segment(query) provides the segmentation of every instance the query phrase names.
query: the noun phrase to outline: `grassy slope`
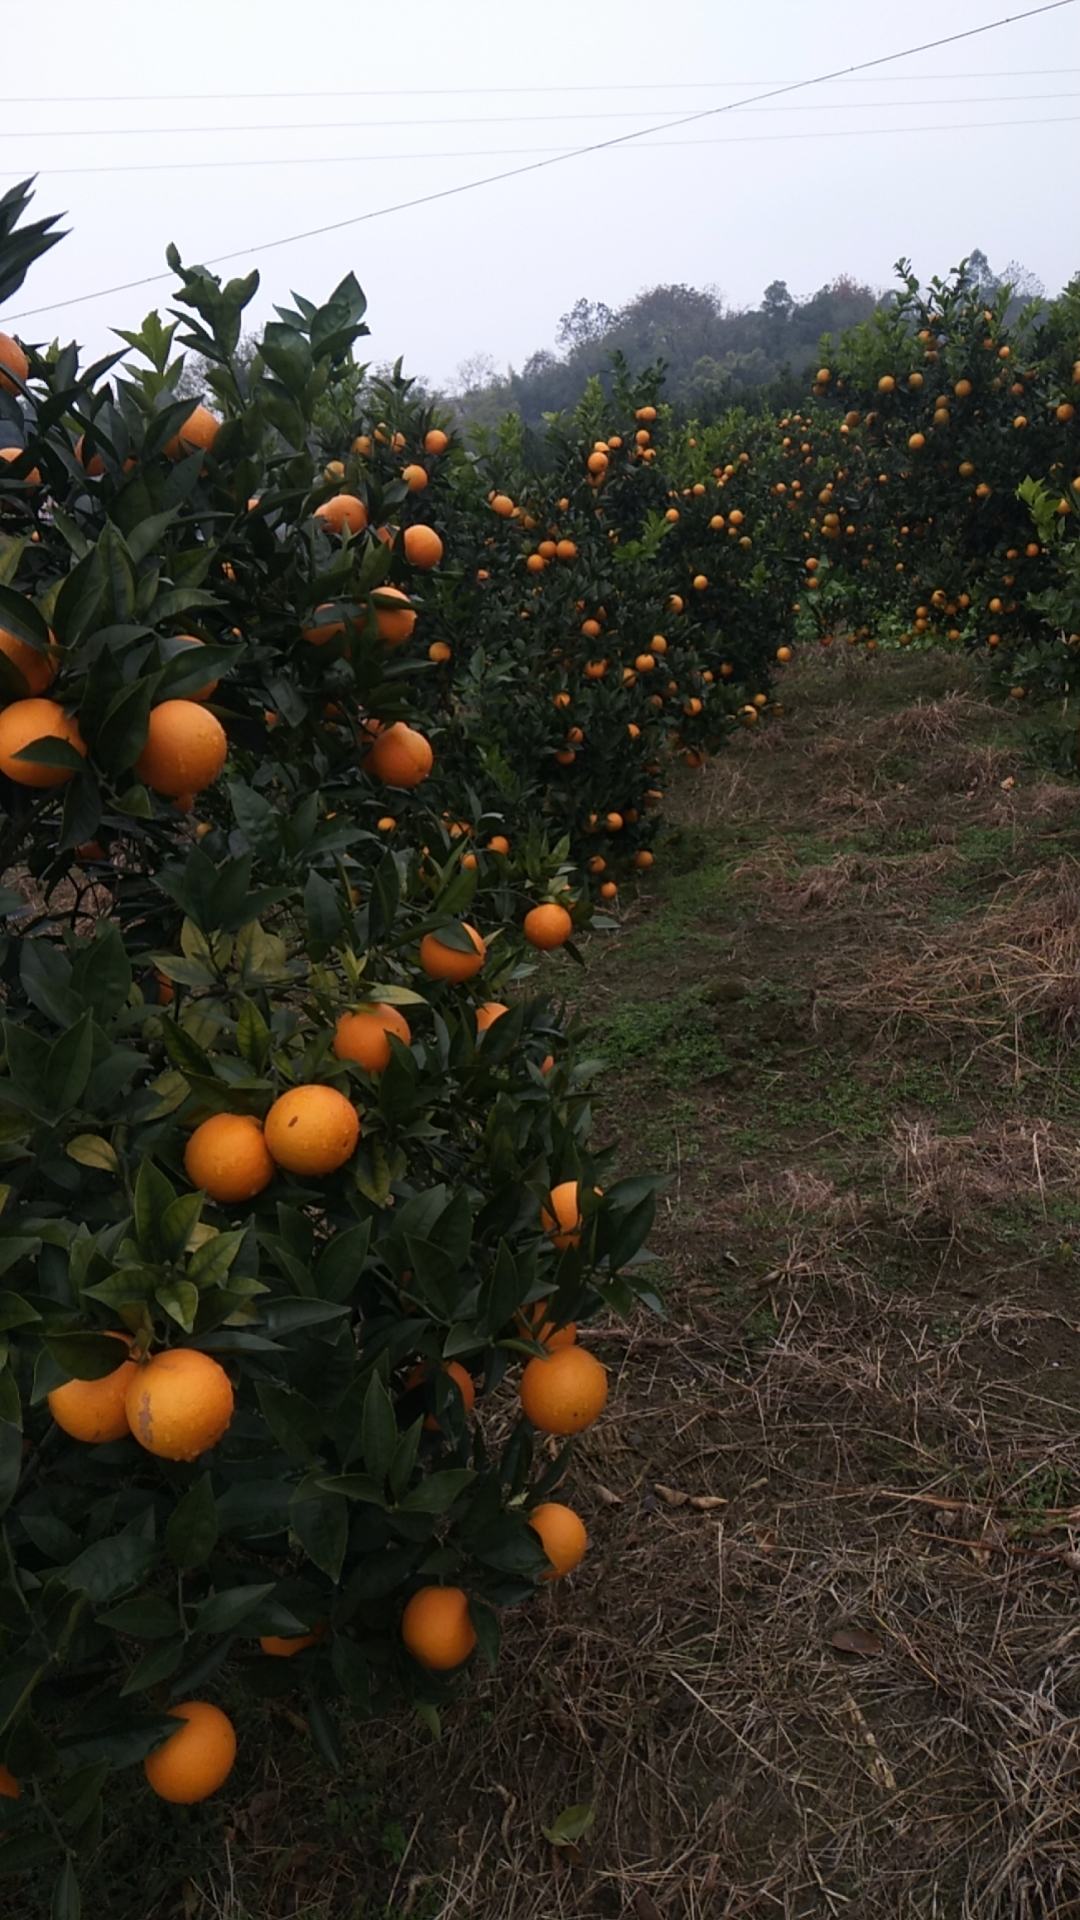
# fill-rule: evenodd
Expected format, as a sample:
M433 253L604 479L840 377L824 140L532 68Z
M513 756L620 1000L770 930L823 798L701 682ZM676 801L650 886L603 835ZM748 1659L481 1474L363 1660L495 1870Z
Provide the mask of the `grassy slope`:
M1080 1697L1069 1507L1080 1498L1073 1433L1080 1378L1080 1073L1069 1045L1080 1000L1080 838L1076 794L1027 765L1017 717L982 706L956 664L927 657L820 662L792 683L790 715L687 784L658 881L628 912L622 937L594 951L584 1002L612 1065L601 1116L633 1164L668 1170L656 1243L670 1283L671 1318L591 1335L614 1374L611 1411L581 1447L571 1497L587 1516L594 1547L580 1575L511 1623L498 1675L466 1685L438 1747L411 1725L357 1730L350 1779L328 1784L284 1701L264 1742L250 1742L227 1801L175 1817L136 1793L107 1853L98 1907L114 1920L388 1920L522 1920L860 1914L1036 1920L1080 1903L1080 1804L1072 1728ZM595 1827L579 1847L553 1852L540 1829L576 1801L595 1806Z

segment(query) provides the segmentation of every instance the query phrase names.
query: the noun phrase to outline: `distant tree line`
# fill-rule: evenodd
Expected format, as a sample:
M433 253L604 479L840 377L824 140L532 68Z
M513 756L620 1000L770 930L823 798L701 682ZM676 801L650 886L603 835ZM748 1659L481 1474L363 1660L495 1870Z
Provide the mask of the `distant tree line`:
M823 333L837 335L866 318L894 297L842 273L804 300L795 299L784 279L770 282L756 308L729 308L717 288L665 283L645 290L618 309L581 297L558 321L555 350L539 349L520 368L500 373L491 355L477 354L459 367L454 391L448 396L464 425L493 425L508 412L518 413L527 424L538 424L543 415L575 406L589 378L609 379L612 355L621 354L633 373L661 360L665 368L664 396L682 412L703 417L752 399L783 404L803 391ZM1042 285L1016 262L997 276L981 250L975 249L967 261L967 275L990 294L1006 283L1015 287L1018 301L1042 295Z

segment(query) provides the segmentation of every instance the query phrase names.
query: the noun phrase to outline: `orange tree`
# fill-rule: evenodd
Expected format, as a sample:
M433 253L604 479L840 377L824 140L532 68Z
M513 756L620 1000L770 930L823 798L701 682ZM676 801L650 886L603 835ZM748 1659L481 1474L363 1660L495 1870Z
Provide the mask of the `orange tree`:
M821 603L845 606L854 576L865 600L867 586L876 589L881 630L903 642L937 638L985 651L997 681L1019 697L1029 691L1061 691L1072 679L1073 651L1046 632L1045 615L1057 572L1057 547L1034 528L1019 488L1029 476L1049 490L1061 517L1075 510L1078 451L1076 416L1078 289L1074 286L1048 307L1032 306L1014 314L1007 287L988 298L963 269L925 289L903 262L901 290L891 305L835 343L825 342L814 394L832 410L843 410L844 452L823 479L833 539Z
M164 1800L198 1801L225 1781L237 1749L232 1720L209 1695L302 1686L314 1738L336 1764L338 1709L373 1710L400 1689L432 1713L455 1666L497 1652L499 1611L581 1558L581 1524L550 1495L566 1471L559 1445L592 1422L607 1396L604 1368L576 1339L576 1325L599 1309L653 1299L643 1261L655 1182L611 1179L592 1143L586 1074L564 1020L528 987L533 951L566 943L580 908L561 848L533 833L528 867L494 848L478 860L470 791L440 768L440 722L421 685L431 668L391 623L408 484L348 458L327 479L312 424L351 383L364 299L351 277L321 306L297 299L266 327L250 365L236 353L255 277L223 285L171 255L180 310L127 336L124 363L81 370L73 349L46 355L0 337L2 418L14 455L0 484L0 749L4 890L0 1352L0 1871L56 1862L54 1915L76 1915L78 1858L96 1843L110 1773L139 1762ZM19 224L27 193L0 201L0 289L9 297L49 232ZM176 397L186 347L209 364L206 404Z

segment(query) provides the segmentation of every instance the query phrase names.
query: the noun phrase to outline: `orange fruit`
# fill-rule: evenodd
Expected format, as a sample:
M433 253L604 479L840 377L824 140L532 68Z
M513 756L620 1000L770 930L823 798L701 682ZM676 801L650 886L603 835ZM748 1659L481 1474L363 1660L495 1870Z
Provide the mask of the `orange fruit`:
M203 791L217 779L224 766L228 750L227 736L220 722L193 699L167 699L151 710L145 743L135 763L135 772L141 780L159 795L173 799Z
M577 1324L571 1321L557 1328L547 1317L549 1303L546 1298L520 1310L517 1318L525 1334L536 1341L550 1353L575 1344L577 1336ZM549 1063L545 1062L545 1072Z
M48 789L66 784L73 777L74 769L14 757L23 749L40 740L48 738L65 741L84 757L87 751L76 720L53 700L36 697L13 701L0 714L0 771L17 784L38 789Z
M40 470L36 467L32 467L22 476L11 476L16 483L28 487L41 486L41 477ZM0 459L10 464L22 460L27 449L21 447L0 446Z
M306 1634L291 1636L268 1635L259 1637L259 1645L262 1652L270 1657L292 1658L321 1640L323 1636L322 1631L314 1631Z
M650 849L640 849L633 855L633 865L640 870L646 870L652 867L655 857Z
M459 983L471 978L481 971L486 961L486 944L476 929L464 922L464 931L473 948L472 952L449 946L434 933L425 934L420 945L419 956L422 969L432 979Z
M534 907L526 914L523 926L524 935L527 941L539 950L548 951L561 947L571 938L573 931L573 920L565 907L553 902L548 902Z
M406 528L402 538L404 554L409 563L420 570L430 570L440 563L444 554L443 541L433 528L419 523Z
M588 1534L582 1521L571 1508L556 1502L545 1502L535 1508L528 1516L528 1524L537 1533L551 1566L543 1579L551 1580L563 1577L575 1569L583 1558L588 1546Z
M402 1618L401 1628L404 1645L415 1659L430 1670L447 1671L461 1665L476 1647L476 1634L469 1615L468 1597L460 1587L429 1587L420 1588L407 1603Z
M445 453L449 445L449 438L443 430L436 428L432 428L425 434L424 448L429 454L438 455Z
M213 679L196 690L190 692L184 697L196 702L202 702L210 699L220 684L217 679ZM175 641L178 647L200 647L205 644L199 636L189 635L175 636Z
M45 693L58 672L59 655L50 632L50 651L45 652L33 647L0 625L0 650L21 674L29 695L36 696Z
M193 1186L202 1189L215 1202L231 1204L248 1200L265 1189L274 1176L275 1164L267 1148L262 1126L253 1116L222 1112L212 1116L198 1126L188 1140L184 1154L185 1170Z
M354 1151L360 1134L360 1119L351 1102L335 1088L316 1083L292 1087L274 1102L265 1120L266 1144L276 1164L295 1174L317 1176L330 1174L345 1164Z
M12 393L18 392L16 381L25 384L29 373L29 361L24 351L13 337L4 332L0 332L0 389Z
M476 1386L473 1377L459 1361L451 1361L442 1364L442 1370L453 1382L463 1402L465 1414L471 1414L474 1409L476 1400ZM406 1389L420 1388L430 1376L430 1369L420 1362L411 1370L406 1379ZM425 1430L439 1432L439 1422L433 1414L429 1414L424 1421Z
M167 444L164 450L166 457L175 461L197 450L211 451L222 422L202 404L197 404L177 433Z
M561 1435L576 1434L592 1424L602 1411L607 1399L608 1387L606 1370L593 1355L575 1344L529 1361L523 1372L520 1389L521 1406L526 1416L540 1431Z
M388 586L377 589L374 605L376 629L378 636L385 644L393 646L401 645L409 639L416 625L417 615L406 594L398 588Z
M330 533L340 534L346 529L353 535L359 534L367 527L368 519L366 506L357 496L347 493L340 493L315 508L314 515Z
M504 1003L492 1002L486 1002L476 1009L475 1019L478 1033L485 1033L500 1018L510 1010Z
M433 641L428 649L428 658L435 663L444 664L452 660L452 648L444 641Z
M101 455L96 452L91 453L88 458L85 447L85 435L80 434L74 445L74 455L83 467L89 477L101 477L105 472L105 464Z
M562 561L569 561L575 558L578 550L575 543L566 537L557 541L556 546L556 554L558 559Z
M229 1718L214 1704L202 1701L188 1701L168 1709L168 1714L183 1724L145 1758L144 1769L149 1785L159 1797L173 1804L188 1805L201 1801L221 1788L235 1764L237 1745L235 1731Z
M490 502L493 511L500 517L507 518L512 517L515 511L514 503L507 495L495 493Z
M5 1765L0 1764L0 1796L12 1799L17 1799L21 1797L22 1789L21 1785L15 1777Z
M418 492L427 487L429 478L426 469L419 464L413 463L402 468L401 477L410 492Z
M386 1003L372 1003L340 1016L336 1024L333 1051L337 1058L357 1063L370 1073L377 1074L385 1070L391 1059L390 1034L407 1046L411 1040L411 1030L406 1019L395 1007Z
M190 1461L217 1444L230 1424L234 1408L233 1388L223 1368L209 1355L194 1349L178 1347L160 1351L147 1362L137 1365L126 1389L125 1403L128 1423L135 1438L145 1450L163 1459Z
M315 610L315 616L311 623L302 629L303 638L309 645L320 646L345 633L345 622L339 619L333 619L320 621L319 616L332 610L332 603L321 603Z
M580 1244L583 1223L580 1205L578 1181L566 1181L553 1188L549 1196L549 1203L541 1211L541 1224L558 1250L562 1251Z
M125 1438L130 1431L125 1406L125 1396L134 1374L140 1371L136 1362L118 1357L117 1365L111 1373L94 1380L73 1379L49 1393L47 1397L49 1409L56 1424L71 1437L88 1444L99 1444ZM130 1345L126 1334L110 1331L110 1336L126 1346Z
M434 761L433 749L426 737L400 720L380 731L365 756L365 768L372 776L388 785L407 789L416 788L430 774Z

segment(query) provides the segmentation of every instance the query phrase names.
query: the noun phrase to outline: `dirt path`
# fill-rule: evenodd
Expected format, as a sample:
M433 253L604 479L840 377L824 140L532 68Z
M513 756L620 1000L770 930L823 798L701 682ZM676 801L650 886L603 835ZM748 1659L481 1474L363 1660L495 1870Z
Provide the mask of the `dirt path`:
M956 665L929 658L820 662L791 685L791 714L682 787L679 830L618 940L593 953L587 1009L612 1067L600 1115L634 1164L668 1171L658 1237L671 1317L595 1337L615 1373L611 1412L580 1451L574 1491L594 1538L583 1572L510 1624L498 1674L465 1690L436 1747L421 1728L358 1729L355 1780L327 1791L325 1776L282 1780L270 1755L230 1840L231 1884L216 1850L187 1863L191 1904L154 1907L192 1919L357 1920L725 1920L826 1915L1033 1920L1080 1912L1080 1635L1070 1506L1080 1498L1075 1439L1080 1372L1080 1066L1070 1045L1080 1004L1080 795L1029 764L1016 717L982 705ZM592 1807L595 1824L577 1846L552 1849L542 1830L573 1804Z

